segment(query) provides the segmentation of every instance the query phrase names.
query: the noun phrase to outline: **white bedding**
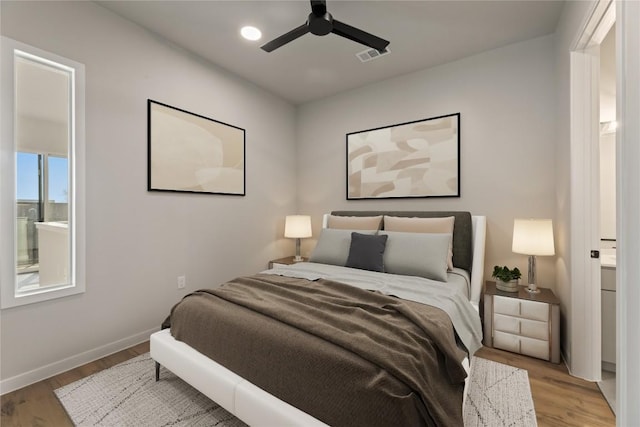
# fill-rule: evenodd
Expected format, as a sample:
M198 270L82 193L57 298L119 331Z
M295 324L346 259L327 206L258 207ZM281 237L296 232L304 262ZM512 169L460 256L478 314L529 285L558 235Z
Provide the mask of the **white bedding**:
M448 273L449 282L441 282L420 277L399 275L376 272L326 264L304 262L286 266L280 266L261 272L265 274L272 274L305 279L314 281L321 278L338 282L364 289L378 291L385 294L437 307L447 312L459 337L471 356L482 346L482 328L477 311L469 301L469 282L468 275L464 270L458 269Z

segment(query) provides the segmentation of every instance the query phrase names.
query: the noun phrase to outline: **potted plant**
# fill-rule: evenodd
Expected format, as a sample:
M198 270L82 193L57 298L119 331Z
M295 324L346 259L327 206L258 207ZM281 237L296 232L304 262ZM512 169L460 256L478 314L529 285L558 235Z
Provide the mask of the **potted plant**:
M506 266L501 267L499 266L494 266L492 277L496 279L496 288L499 290L509 292L518 292L518 281L521 277L521 271L517 268L510 269Z

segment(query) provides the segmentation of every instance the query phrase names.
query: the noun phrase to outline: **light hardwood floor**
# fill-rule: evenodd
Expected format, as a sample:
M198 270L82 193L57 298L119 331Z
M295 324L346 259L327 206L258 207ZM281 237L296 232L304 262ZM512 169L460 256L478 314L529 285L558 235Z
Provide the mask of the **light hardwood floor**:
M514 366L528 371L538 423L540 427L581 426L597 427L602 426L615 426L615 417L595 384L572 377L567 372L567 367L485 347L478 351L477 356ZM1 397L1 411L0 426L5 427L35 427L63 427L72 425L65 411L56 398L53 390L134 357L149 351L149 343L145 342L136 346L8 394Z
M559 427L564 426L581 426L596 427L615 426L615 417L596 384L570 376L564 363L555 364L541 360L491 348L484 347L477 352L476 356L524 369L528 371L534 405L539 426Z
M149 341L103 358L10 393L4 395L0 398L1 408L0 427L65 427L73 425L54 393L56 389L149 351Z

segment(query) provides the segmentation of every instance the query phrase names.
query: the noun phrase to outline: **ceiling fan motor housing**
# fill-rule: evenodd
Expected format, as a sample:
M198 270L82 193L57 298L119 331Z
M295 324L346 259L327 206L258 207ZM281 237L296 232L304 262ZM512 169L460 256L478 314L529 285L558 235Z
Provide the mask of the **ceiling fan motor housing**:
M305 23L261 46L264 51L270 52L310 32L315 35L322 36L332 33L377 50L381 53L385 50L389 43L388 41L362 30L337 20L334 20L331 14L327 12L326 4L326 0L310 0L312 11Z
M330 13L326 12L324 14L319 16L314 13L309 14L307 22L308 27L310 32L315 35L322 36L328 34L332 31L333 27L333 19Z

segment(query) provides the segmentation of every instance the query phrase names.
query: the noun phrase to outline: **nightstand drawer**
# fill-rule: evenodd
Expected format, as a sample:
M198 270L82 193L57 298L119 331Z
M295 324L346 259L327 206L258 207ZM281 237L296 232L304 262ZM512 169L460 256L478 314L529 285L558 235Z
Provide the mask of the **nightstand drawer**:
M521 300L521 317L529 319L541 321L548 322L549 318L549 304L539 302L529 301L525 301Z
M498 314L494 314L494 327L496 331L501 331L541 340L548 340L549 336L549 330L548 323Z
M495 331L493 338L493 346L500 349L509 351L517 353L520 353L520 337L516 335L511 334L498 331Z
M497 313L514 316L520 316L520 302L518 299L499 296L493 296L494 302L494 312Z
M546 322L549 318L549 304L538 302L522 300L514 298L504 297L496 295L494 298L494 312L496 313L519 317Z
M539 340L525 337L521 337L521 352L522 354L547 360L550 360L549 354L550 348L548 341Z
M549 342L515 335L498 331L495 331L493 339L494 347L504 350L522 354L546 360L549 360Z

